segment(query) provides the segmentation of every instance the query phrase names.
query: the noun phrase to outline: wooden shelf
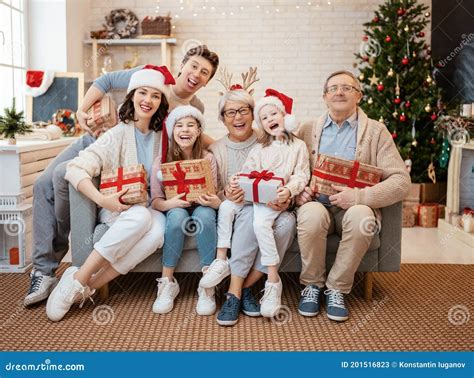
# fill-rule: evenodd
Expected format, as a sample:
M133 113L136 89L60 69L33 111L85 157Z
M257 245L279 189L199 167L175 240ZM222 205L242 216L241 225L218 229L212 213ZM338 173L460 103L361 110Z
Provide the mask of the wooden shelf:
M92 45L94 42L101 45L127 46L140 46L161 45L164 41L164 43L174 45L176 44L176 38L156 38L152 39L142 38L144 39L138 38L130 38L128 39L90 39L84 40L84 44L88 45Z

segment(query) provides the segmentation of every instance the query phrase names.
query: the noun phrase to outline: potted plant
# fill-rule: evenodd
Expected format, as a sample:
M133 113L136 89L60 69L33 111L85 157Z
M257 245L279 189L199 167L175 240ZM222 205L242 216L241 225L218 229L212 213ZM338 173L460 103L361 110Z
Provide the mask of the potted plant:
M1 135L8 139L8 143L12 145L16 144L15 134L22 135L32 132L31 126L26 124L24 120L23 111L17 112L15 104L15 98L13 98L13 104L11 108L4 108L4 115L0 117L0 135Z

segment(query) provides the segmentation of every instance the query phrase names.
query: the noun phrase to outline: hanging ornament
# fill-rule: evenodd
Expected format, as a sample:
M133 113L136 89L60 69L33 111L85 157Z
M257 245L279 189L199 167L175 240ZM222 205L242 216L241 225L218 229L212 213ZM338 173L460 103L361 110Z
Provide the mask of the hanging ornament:
M417 147L418 142L417 141L415 138L412 142L412 146Z
M369 57L367 56L363 56L362 59L363 61L367 62L369 59Z
M370 65L374 65L375 61L375 57L373 56L372 55L369 59L369 63Z
M398 112L396 111L395 110L392 114L393 118L395 118L395 120L398 116Z
M411 131L412 139L415 139L416 135L416 131L415 124L416 121L414 120L412 124L412 129Z
M395 131L391 134L392 138L392 139L396 139L398 135L397 134Z
M397 15L399 16L403 16L404 15L406 11L402 8L399 8L397 11Z
M387 74L389 77L393 77L394 76L394 72L392 68L390 68Z
M399 96L395 96L397 97L394 99L394 103L398 105L401 103L401 100Z
M417 54L414 50L412 54L413 58L416 58Z
M412 166L412 160L410 159L406 159L404 162L407 170L409 174L411 172Z
M426 17L430 17L431 15L431 13L429 12L427 12L423 15Z
M362 81L366 78L365 77L363 73L359 75L359 80Z
M432 145L435 145L436 143L435 139L434 138L433 136L430 141L431 146Z
M405 32L409 32L410 29L408 25L407 24L404 28L404 30Z
M402 113L399 118L401 122L405 122L407 118L404 113Z
M418 37L423 38L425 35L425 33L423 32L419 32L418 35Z
M387 35L385 38L385 42L389 43L389 41L390 43L392 39L391 36Z
M379 78L376 76L375 71L374 69L373 74L373 75L372 75L369 80L371 86L372 85L377 85L378 81L379 83Z
M400 91L399 80L399 76L397 73L396 80L395 95L398 96L400 96Z
M424 110L428 113L430 113L432 109L430 105L431 104L427 104L424 108Z
M426 79L426 82L429 84L431 84L433 80L429 74L428 75Z
M439 117L436 115L437 114L433 112L430 118L431 118L432 121L434 121Z
M379 17L377 16L375 16L373 20L373 22L378 23L379 21Z
M364 41L368 41L368 39L369 39L367 35L364 35L362 39Z
M384 119L382 115L379 119L379 122L382 123L384 122Z
M446 138L443 140L441 153L440 152L439 164L441 168L446 168L448 164L449 158L450 148L450 144L448 138Z
M411 104L411 102L410 101L406 101L405 103L405 107L408 108L410 108Z
M367 102L369 105L373 104L373 99L370 97Z
M431 162L428 167L428 177L431 179L434 184L436 184L436 175L435 168L433 162Z
M385 87L384 86L382 83L379 83L377 86L377 90L380 92L384 90Z
M407 65L409 64L409 60L407 56L404 56L404 57L401 62L403 65Z

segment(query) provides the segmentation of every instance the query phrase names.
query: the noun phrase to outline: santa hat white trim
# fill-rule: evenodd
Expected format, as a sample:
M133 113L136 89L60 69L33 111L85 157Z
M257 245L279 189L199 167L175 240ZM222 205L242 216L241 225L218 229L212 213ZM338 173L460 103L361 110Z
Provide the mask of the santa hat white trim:
M170 112L166 120L166 127L168 138L171 139L173 134L173 129L176 122L183 118L188 117L192 117L197 120L200 124L202 131L205 127L205 119L202 113L198 109L193 106L189 105L182 105L184 106L179 106Z
M285 124L285 128L289 133L296 129L296 119L294 115L286 113L285 108L281 100L274 96L266 96L257 101L254 110L254 118L256 122L258 127L263 129L260 119L259 113L262 108L266 105L273 105L279 109L284 115Z
M168 90L169 85L165 84L165 76L160 72L156 70L150 69L142 69L135 72L131 77L127 90L127 94L131 92L131 91L140 87L149 87L157 89L166 97Z
M26 84L25 87L25 94L29 96L36 97L40 96L47 92L47 91L53 82L54 80L55 75L53 71L44 71L43 76L43 78L40 86L38 87L31 87Z

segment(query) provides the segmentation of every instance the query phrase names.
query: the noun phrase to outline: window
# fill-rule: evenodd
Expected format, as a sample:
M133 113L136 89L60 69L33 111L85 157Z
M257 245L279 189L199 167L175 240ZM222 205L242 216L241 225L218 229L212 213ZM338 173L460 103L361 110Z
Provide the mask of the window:
M11 106L13 97L16 97L16 103L17 109L23 110L25 105L24 86L26 71L26 51L25 4L25 0L0 0L0 85L1 89L0 96L0 113L3 114L3 108Z

